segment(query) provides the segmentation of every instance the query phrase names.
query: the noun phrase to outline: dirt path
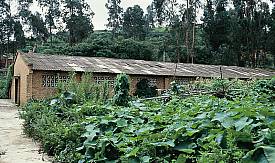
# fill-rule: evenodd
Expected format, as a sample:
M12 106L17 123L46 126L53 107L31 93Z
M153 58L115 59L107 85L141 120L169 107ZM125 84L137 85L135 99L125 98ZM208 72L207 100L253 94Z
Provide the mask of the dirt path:
M9 100L4 100L0 99L0 163L49 163L46 158L42 156L43 155L38 153L39 149L38 145L29 138L28 138L23 134L22 127L22 120L17 117L19 117L17 108L12 104L11 104ZM41 161L44 160L46 161Z

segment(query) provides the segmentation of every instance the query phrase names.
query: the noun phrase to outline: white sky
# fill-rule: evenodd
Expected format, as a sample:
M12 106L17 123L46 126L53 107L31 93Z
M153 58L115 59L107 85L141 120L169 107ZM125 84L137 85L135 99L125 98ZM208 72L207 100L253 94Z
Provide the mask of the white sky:
M108 16L108 11L105 6L105 5L107 2L107 0L86 0L89 4L91 8L95 14L93 20L94 29L97 30L102 29L106 29L107 20ZM141 6L143 9L145 13L146 11L147 6L151 4L152 2L152 0L121 0L121 6L125 11L127 7L130 7L136 5L136 4Z

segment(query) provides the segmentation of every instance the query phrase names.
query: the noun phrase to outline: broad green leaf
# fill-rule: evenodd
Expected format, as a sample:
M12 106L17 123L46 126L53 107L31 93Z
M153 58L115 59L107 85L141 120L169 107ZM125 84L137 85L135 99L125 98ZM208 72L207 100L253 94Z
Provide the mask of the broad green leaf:
M190 154L195 152L195 150L192 150L198 146L194 143L183 143L181 144L180 144L174 147L173 149L179 151L184 152Z
M242 130L245 126L250 125L253 121L254 120L247 118L249 117L244 117L235 122L235 124L234 124L236 128L236 131L238 131Z
M140 161L143 163L149 163L151 158L149 157L151 156L144 156L140 158Z
M88 141L92 141L97 134L98 133L101 131L97 128L96 129L94 124L89 124L91 125L88 125L84 128L86 128L86 132L82 135L82 137L86 137Z
M222 142L224 138L223 134L218 134L216 138L216 142L220 145Z
M167 146L174 147L175 146L174 141L170 140L165 142L162 142L150 143L155 146Z
M191 149L181 149L181 152L188 153L186 154L191 154L195 152L195 150Z
M275 163L275 146L261 146L262 149L263 147L264 153L265 155L267 160L268 160L269 163Z
M127 120L126 120L122 118L121 118L116 121L117 125L117 127L126 127L127 125Z
M186 135L190 136L190 137L194 135L196 133L200 132L200 130L196 130L189 128L188 128L186 132Z
M221 124L225 129L226 127L226 129L231 127L234 126L234 120L232 118L228 117L224 118L221 122Z
M140 123L140 124L144 123L144 120L140 118L136 118L136 117L132 119L132 122L135 123Z
M206 118L207 114L207 112L205 112L200 114L195 118L198 119L202 119Z
M176 162L177 163L185 163L187 159L185 155L181 154L180 154L177 159Z
M150 126L146 127L140 129L136 131L137 136L138 135L145 132L149 132L151 130L156 129L154 127Z
M137 154L140 149L139 147L136 147L129 152L131 153L125 154L127 155L124 157L130 158L128 157L133 157L137 156Z

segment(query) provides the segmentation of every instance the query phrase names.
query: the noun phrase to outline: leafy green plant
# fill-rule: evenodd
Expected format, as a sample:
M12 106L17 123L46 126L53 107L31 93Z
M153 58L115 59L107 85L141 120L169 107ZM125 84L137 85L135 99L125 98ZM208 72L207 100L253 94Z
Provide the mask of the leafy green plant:
M8 94L12 83L13 75L13 64L8 67L7 75L4 77L0 77L0 98L8 98L9 95Z
M110 89L108 83L103 83L102 85L98 84L95 84L92 80L92 74L90 73L85 73L81 76L81 80L79 82L76 78L76 74L72 72L71 74L70 72L70 80L66 83L59 83L58 86L58 91L59 95L61 95L70 94L70 98L73 94L75 103L83 103L88 100L95 101L99 103L104 103L108 102L108 98L110 97L110 93L109 95Z
M275 121L274 102L268 98L274 95L267 93L265 89L273 89L272 80L260 81L251 84L234 82L233 87L238 89L242 84L250 86L243 86L244 91L237 89L234 98L230 99L224 98L218 98L209 94L192 96L183 98L180 96L174 96L169 102L165 103L158 101L147 101L143 102L135 101L128 103L128 107L103 103L99 103L94 100L87 100L80 103L73 103L51 102L52 99L41 101L32 101L22 108L21 117L25 120L24 125L25 132L29 135L39 140L42 144L44 151L51 155L55 155L55 162L183 162L196 162L200 163L211 162L222 162L226 163L237 162L273 162L275 153ZM57 100L62 101L61 95Z
M153 97L157 96L157 92L158 93L156 89L157 89L156 85L149 83L151 82L147 79L143 79L139 81L136 85L136 90L134 94L135 96L148 98L149 97Z
M129 92L130 88L129 79L127 75L125 74L121 74L119 75L118 75L115 82L115 86L114 90L115 94L113 98L114 104L120 106L129 106L129 99L130 101Z

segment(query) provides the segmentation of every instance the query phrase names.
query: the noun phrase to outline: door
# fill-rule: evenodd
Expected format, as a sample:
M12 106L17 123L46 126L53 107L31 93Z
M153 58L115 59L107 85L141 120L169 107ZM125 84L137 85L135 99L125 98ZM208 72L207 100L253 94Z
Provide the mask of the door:
M19 77L15 77L15 103L19 105L20 105L20 78Z

